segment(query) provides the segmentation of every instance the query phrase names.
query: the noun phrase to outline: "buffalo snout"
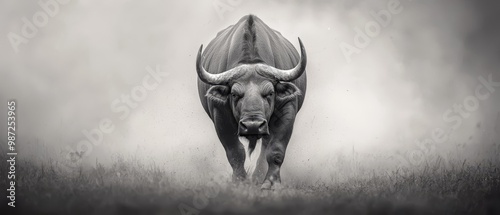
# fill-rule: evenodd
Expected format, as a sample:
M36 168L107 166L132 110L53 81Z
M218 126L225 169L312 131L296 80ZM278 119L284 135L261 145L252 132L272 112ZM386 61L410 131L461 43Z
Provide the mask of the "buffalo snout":
M241 120L240 119L239 126L239 136L258 135L268 135L269 133L268 125L267 120L260 118L249 118Z

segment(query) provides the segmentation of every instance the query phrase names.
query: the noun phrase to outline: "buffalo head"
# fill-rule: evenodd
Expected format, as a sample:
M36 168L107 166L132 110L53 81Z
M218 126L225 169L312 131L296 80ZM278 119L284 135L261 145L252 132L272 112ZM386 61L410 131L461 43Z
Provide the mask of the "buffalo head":
M206 97L214 103L225 105L229 104L236 122L238 122L238 135L253 139L257 139L269 134L269 128L268 123L274 110L275 106L290 100L301 94L300 90L294 84L289 82L300 77L305 71L307 60L305 49L299 37L301 53L301 58L298 64L294 68L287 70L283 70L261 63L245 64L241 64L227 71L216 74L209 73L204 68L201 61L203 45L200 47L197 58L196 67L200 80L208 84L213 85L207 92Z

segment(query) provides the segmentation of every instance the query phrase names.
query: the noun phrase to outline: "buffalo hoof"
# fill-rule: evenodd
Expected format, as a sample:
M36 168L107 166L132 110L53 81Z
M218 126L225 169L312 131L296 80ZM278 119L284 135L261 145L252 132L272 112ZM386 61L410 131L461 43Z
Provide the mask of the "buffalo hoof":
M283 187L280 182L276 182L272 183L271 181L266 179L263 183L261 187L261 190L281 190Z
M232 177L233 184L234 183L244 182L246 180L246 176L244 175L239 175L233 174Z
M269 180L265 180L261 186L261 189L264 190L270 190L272 186L271 182Z
M275 182L272 187L273 190L282 190L283 189L283 185L279 182Z

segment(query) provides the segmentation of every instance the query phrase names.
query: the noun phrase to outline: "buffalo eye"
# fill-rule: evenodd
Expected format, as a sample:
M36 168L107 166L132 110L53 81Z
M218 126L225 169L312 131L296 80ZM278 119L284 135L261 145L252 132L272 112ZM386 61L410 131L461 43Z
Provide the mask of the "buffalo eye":
M238 100L240 96L239 95L235 93L231 93L232 98L236 100Z

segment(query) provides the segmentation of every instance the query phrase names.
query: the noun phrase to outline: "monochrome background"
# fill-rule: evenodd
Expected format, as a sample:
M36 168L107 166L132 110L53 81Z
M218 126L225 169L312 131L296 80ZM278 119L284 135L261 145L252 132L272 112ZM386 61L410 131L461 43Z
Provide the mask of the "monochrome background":
M403 164L415 169L426 162L435 162L438 154L451 161L478 162L498 158L500 134L500 88L478 104L454 131L451 123L444 121L442 115L456 104L463 104L467 96L474 96L481 76L487 79L490 74L494 81L500 81L499 62L500 57L499 4L492 1L474 1L460 0L422 1L400 0L401 13L392 14L387 26L380 25L380 33L370 38L369 44L348 56L341 49L342 44L355 45L356 28L365 31L366 24L376 21L371 12L388 9L389 0L333 1L229 1L70 1L65 4L58 3L58 8L27 42L14 47L9 36L13 33L22 36L23 18L32 21L34 15L43 10L37 1L1 1L0 9L0 132L2 153L6 152L6 125L7 101L14 98L17 102L19 159L39 162L64 161L69 153L79 151L78 144L87 139L83 132L98 128L101 120L110 119L115 127L114 131L103 135L101 144L92 146L79 165L92 167L96 162L108 164L120 157L158 165L177 178L195 181L207 178L213 171L230 175L231 170L211 122L200 104L196 83L195 60L199 46L208 44L218 32L248 14L256 15L272 28L280 32L298 48L297 36L303 40L308 55L308 88L304 105L298 114L292 138L288 147L282 173L283 182L317 182L363 175L373 170L389 171ZM125 108L121 95L130 95L142 86L144 78L150 74L146 68L157 69L168 74L151 90L124 116L111 108L114 101ZM425 145L417 142L430 138L435 127L443 129L450 136L446 142Z

